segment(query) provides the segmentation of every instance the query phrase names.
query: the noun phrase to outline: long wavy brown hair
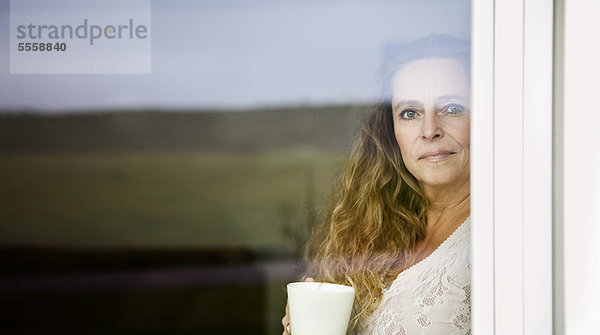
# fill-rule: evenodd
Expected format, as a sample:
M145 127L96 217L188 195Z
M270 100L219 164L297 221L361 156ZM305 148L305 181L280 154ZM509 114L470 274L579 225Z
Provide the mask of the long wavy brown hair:
M353 286L356 296L350 328L350 333L362 328L364 322L380 302L385 284L394 278L407 264L407 252L414 248L415 244L425 236L426 226L427 201L413 176L404 165L399 147L395 140L391 104L383 103L373 109L360 129L359 136L352 149L350 156L337 179L323 220L313 232L306 249L306 256L308 265L307 274L319 281L338 283Z

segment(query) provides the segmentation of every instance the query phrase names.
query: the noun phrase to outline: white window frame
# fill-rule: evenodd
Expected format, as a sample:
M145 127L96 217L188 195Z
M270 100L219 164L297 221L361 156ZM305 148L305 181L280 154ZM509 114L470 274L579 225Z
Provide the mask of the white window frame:
M472 5L472 87L471 174L473 228L472 233L472 304L473 308L472 323L473 334L553 334L552 288L552 161L553 43L553 0L473 0Z

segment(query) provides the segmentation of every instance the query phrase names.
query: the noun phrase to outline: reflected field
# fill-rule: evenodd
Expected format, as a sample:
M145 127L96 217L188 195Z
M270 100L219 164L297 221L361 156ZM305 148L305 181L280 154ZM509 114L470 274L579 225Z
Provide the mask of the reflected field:
M333 174L340 163L341 155L332 153L286 151L250 154L242 153L189 152L185 153L97 153L1 155L4 184L0 206L3 218L0 227L0 243L72 246L115 247L246 246L256 250L292 251L284 234L287 225L304 224L310 211L323 201Z
M299 256L318 209L326 200L334 176L339 169L360 114L359 108L331 107L204 113L164 113L154 112L90 114L53 116L3 114L0 118L0 183L0 264L1 270L2 333L43 332L50 334L87 333L214 333L281 334L280 318L286 299L285 284L298 278L302 271Z

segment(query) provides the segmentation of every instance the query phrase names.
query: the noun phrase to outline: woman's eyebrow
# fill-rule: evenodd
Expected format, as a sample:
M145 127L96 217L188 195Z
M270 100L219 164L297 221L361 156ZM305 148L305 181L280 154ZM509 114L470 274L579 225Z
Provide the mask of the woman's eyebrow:
M407 106L422 107L423 105L421 101L415 100L403 100L399 101L394 105L395 109L400 107Z
M436 100L439 104L441 102L454 101L464 101L465 99L463 96L456 94L452 95L444 95L437 98Z

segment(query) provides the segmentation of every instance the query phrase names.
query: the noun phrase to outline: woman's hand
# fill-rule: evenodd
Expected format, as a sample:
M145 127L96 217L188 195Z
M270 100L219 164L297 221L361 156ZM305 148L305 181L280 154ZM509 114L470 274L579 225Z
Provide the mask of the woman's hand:
M289 313L289 305L286 301L285 314L281 321L284 329L282 335L290 335L292 334L288 333L287 328L290 322ZM310 277L306 277L305 282L314 282L314 279Z

